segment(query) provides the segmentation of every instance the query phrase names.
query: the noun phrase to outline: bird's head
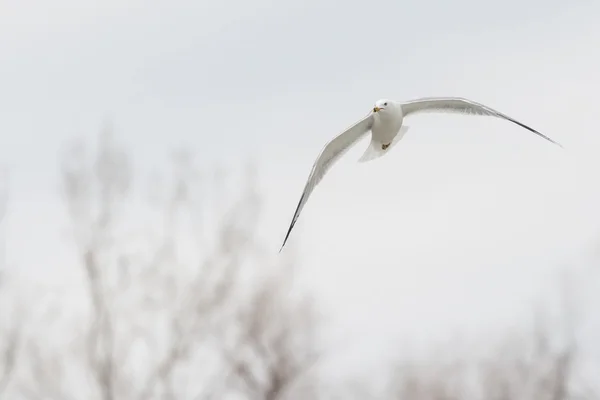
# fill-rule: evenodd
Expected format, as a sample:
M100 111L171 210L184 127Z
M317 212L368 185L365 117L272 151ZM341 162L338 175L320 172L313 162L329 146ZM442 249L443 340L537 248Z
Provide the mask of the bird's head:
M381 99L377 101L376 100L374 107L372 111L375 113L379 113L384 112L390 107L392 106L392 101L387 99Z

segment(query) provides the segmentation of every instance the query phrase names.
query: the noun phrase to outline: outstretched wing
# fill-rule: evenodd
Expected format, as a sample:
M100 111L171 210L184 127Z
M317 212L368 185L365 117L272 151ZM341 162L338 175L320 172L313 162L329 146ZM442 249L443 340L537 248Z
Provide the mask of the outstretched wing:
M482 104L464 98L452 97L443 97L435 98L431 97L417 99L403 103L401 105L404 116L425 112L440 112L457 113L473 115L491 116L504 119L514 123L557 145L563 147L562 145L534 129L500 112Z
M314 163L307 182L298 204L292 220L280 250L281 251L285 245L294 226L300 214L310 195L314 189L334 163L348 150L355 144L371 129L373 121L372 112L354 124L325 145L318 157Z

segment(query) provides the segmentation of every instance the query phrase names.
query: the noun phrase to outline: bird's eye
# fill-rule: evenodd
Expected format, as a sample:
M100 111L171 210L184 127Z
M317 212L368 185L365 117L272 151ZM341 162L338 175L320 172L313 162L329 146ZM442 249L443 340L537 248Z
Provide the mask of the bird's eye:
M384 106L387 106L387 102L386 103L385 101Z

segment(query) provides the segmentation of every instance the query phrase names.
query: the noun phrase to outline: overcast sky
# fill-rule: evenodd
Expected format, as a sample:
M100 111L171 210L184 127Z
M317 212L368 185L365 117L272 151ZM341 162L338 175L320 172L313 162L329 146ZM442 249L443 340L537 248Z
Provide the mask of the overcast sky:
M266 204L263 233L275 253L280 245L313 162L327 140L365 114L378 98L405 100L425 96L461 96L482 102L530 125L565 145L565 151L506 121L462 116L428 115L405 119L410 132L388 156L362 165L356 162L368 142L361 142L325 177L305 208L289 242L301 249L304 273L333 317L333 335L352 332L351 347L357 359L378 358L399 338L413 341L448 336L445 331L469 332L512 324L526 315L532 302L556 284L556 269L583 267L600 232L599 137L597 130L600 57L600 2L587 0L569 2L550 0L486 2L471 0L409 2L393 0L220 1L62 0L52 1L0 0L0 161L10 173L10 214L5 228L9 264L28 278L59 283L67 250L60 250L65 237L57 186L58 151L76 135L93 139L104 122L110 120L120 141L130 148L138 164L148 169L163 163L170 149L184 145L193 150L203 166L216 162L238 167L249 158L258 161Z

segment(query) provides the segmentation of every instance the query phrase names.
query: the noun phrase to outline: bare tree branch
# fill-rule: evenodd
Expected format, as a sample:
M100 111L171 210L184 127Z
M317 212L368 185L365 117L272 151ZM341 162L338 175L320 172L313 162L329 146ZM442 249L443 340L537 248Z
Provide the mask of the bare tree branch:
M4 346L2 350L2 358L0 361L0 398L2 398L14 374L16 367L18 350L20 347L21 332L18 325L15 325L11 331L3 338Z
M70 350L45 346L43 341L29 346L28 379L22 380L19 391L26 397L35 398L41 393L53 398L87 398L91 400L218 399L234 391L234 386L255 376L260 382L251 398L277 399L306 369L314 352L313 330L315 326L308 302L297 301L286 295L287 283L282 278L258 279L269 260L257 235L260 213L260 199L252 169L242 178L248 186L242 190L225 175L214 176L212 180L202 179L189 152L176 152L171 176L161 185L153 181L153 202L145 202L133 188L130 157L111 138L109 130L102 133L94 153L77 143L64 154L62 166L62 190L77 254L77 265L88 306L85 314L66 318L64 324L74 321L72 326L54 324L55 329L75 329L79 334ZM245 359L228 360L218 349L232 345L252 357L250 365ZM75 374L87 383L77 388L71 381ZM246 378L238 371L246 366L252 370ZM250 395L248 385L240 389Z
M10 325L8 327L0 326L0 398L3 398L15 374L18 353L20 349L22 336L21 328L22 316L15 313L15 317L10 321L5 322ZM6 170L2 169L0 173L0 230L0 264L0 292L2 292L5 281L5 272L4 270L6 261L5 246L5 234L3 230L5 226L5 219L7 211L8 201L8 175ZM7 299L2 299L4 303ZM7 293L0 293L4 295Z
M113 144L110 131L106 130L100 136L98 152L93 164L89 167L85 165L84 149L80 146L73 148L67 156L63 165L63 187L81 257L81 262L84 267L87 287L91 305L92 319L87 339L87 358L102 400L114 400L116 395L115 391L117 362L115 352L115 343L114 323L109 299L107 271L101 264L101 259L105 258L113 235L112 229L114 220L118 215L118 203L127 193L129 182L129 164L124 152Z
M506 335L503 340L492 353L472 363L464 363L462 368L455 365L448 369L439 367L441 363L439 355L429 362L425 370L409 365L393 374L393 382L391 391L395 399L434 399L439 400L462 399L512 400L518 399L555 400L572 400L582 397L575 392L586 393L583 398L589 395L590 391L575 390L573 374L578 355L575 333L577 323L572 294L565 291L560 297L563 304L563 309L557 321L552 321L547 314L540 311L536 312L532 329ZM456 362L462 358L462 354L454 354Z
M305 372L319 360L320 353L316 350L314 333L315 319L314 311L309 299L292 300L289 296L291 282L284 279L289 270L278 264L279 273L272 274L263 279L249 301L249 306L240 316L241 331L235 345L229 350L224 348L224 353L233 373L233 378L239 391L243 392L248 398L271 400L279 399L284 395L290 395L287 389L301 378Z

